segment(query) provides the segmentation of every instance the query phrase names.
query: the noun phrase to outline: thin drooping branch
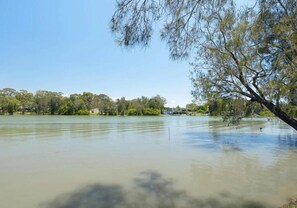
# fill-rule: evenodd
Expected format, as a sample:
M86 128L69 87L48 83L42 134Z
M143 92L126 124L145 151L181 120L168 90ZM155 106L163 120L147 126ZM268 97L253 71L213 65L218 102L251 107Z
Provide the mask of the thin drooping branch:
M212 96L225 96L229 98L245 98L263 105L281 119L297 130L296 120L282 109L282 105L288 105L292 100L296 99L297 79L296 66L297 45L296 24L297 2L290 0L274 0L268 1L258 0L253 7L237 8L234 0L181 0L177 1L165 0L118 0L117 9L111 21L111 28L120 44L129 47L136 45L146 46L151 39L153 31L162 25L161 38L167 43L171 58L176 59L183 59L194 55L195 60L193 74L194 95L200 98L207 99Z

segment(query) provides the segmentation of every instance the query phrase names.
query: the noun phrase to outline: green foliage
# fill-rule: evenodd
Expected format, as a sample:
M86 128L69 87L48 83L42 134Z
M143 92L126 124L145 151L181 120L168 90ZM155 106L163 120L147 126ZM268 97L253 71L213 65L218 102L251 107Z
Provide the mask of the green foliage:
M175 110L177 113L181 113L182 112L182 108L178 105L175 109Z
M225 99L219 98L217 99L212 99L209 101L208 102L209 108L209 112L211 116L222 116L223 112L225 111L226 107L224 100Z
M156 96L155 96L149 99L148 103L148 107L154 109L159 109L162 113L163 108L164 110L164 106L166 103L166 99L161 97L162 96L158 95Z
M99 115L115 115L116 113L116 107L112 99L106 95L102 94L101 93L98 97L99 101L98 106L99 111Z
M136 109L133 108L128 110L128 115L131 116L135 116L139 115Z
M77 113L77 115L90 115L90 114L89 110L85 109L80 109Z
M58 112L59 115L72 115L69 113L69 109L67 105L63 105L59 107Z
M161 114L161 110L160 109L146 108L145 107L143 114L143 115L150 116L156 116Z
M8 113L9 115L13 115L17 108L18 104L18 100L13 97L9 97L7 96L2 99L2 103L1 107L4 113Z
M18 104L18 103L17 99L13 98L8 98L7 106L6 106L8 114L10 115L14 115L12 114L16 111Z
M137 116L146 115L159 115L163 112L165 103L166 103L166 99L158 95L151 98L148 98L143 96L140 98L134 99L130 101L127 101L123 96L121 99L117 99L116 103L118 115L139 115Z
M192 103L191 104L187 104L186 107L186 109L188 114L193 114L197 112L198 110L198 106L196 104Z
M203 106L198 106L197 112L200 114L206 114L208 111L208 106L206 105L201 105Z
M227 122L229 124L238 124L242 118L247 117L255 117L259 116L264 117L270 117L275 115L272 113L267 109L256 103L248 101L244 99L233 99L219 98L221 99L213 100L208 102L210 115L215 116L222 116L223 120Z
M60 106L61 105L62 93L58 92L44 91L37 91L34 98L35 98L35 110L37 114L41 114L46 115L44 114L49 114L53 115L57 113Z
M196 59L192 64L193 68L192 75L193 89L192 93L196 99L215 100L215 103L210 104L209 109L212 115L218 115L222 113L228 117L233 117L238 113L240 118L242 113L220 103L220 98L237 100L239 98L259 103L292 127L297 130L297 121L284 109L282 104L297 106L297 22L297 1L291 0L284 0L256 1L255 7L237 9L235 0L227 0L199 1L195 0L175 1L162 0L158 1L136 0L117 0L117 7L111 20L111 30L116 35L118 44L130 47L136 45L147 46L152 36L154 25L163 26L161 30L161 37L168 45L170 56L174 59L182 59L194 54ZM252 113L251 105L241 106L251 109L243 110L247 114Z
M55 115L56 114L58 110L60 105L61 105L62 93L50 92L48 92L48 96L49 100L48 104L49 106L49 112L51 115Z
M129 109L134 109L136 110L136 115L140 115L139 116L143 115L144 108L148 106L147 105L146 102L142 102L142 98L137 98L139 99L134 99L130 101L129 105ZM129 114L129 110L128 111L128 116Z
M49 98L47 96L47 91L37 91L34 98L35 98L35 110L37 114L46 114L48 111L49 105L48 107Z
M246 104L244 100L240 99L231 99L233 100L228 99L227 100L223 100L224 105L224 109L222 113L222 115L223 121L227 122L229 126L229 124L238 124L243 117L245 117L246 114L245 109L246 109L245 106Z
M186 110L188 115L203 114L207 114L208 112L208 107L209 109L208 103L207 103L203 105L199 105L199 106L194 103L190 103L192 104L187 104L186 106Z
M33 111L34 102L34 98L33 94L25 90L20 90L20 91L16 93L16 98L19 102L19 109L22 113L23 115L27 110L28 112Z
M93 109L91 108L94 107L94 95L90 92L83 92L81 99L82 99L84 103L86 108L89 110Z
M272 113L270 112L272 111L270 111L266 109L262 111L259 113L259 116L264 117L273 117L276 116Z
M1 90L0 91L0 114L4 114L8 113L9 115L13 115L14 113L17 109L19 102L16 98L16 90L15 90L11 88L5 88Z
M125 97L120 98L122 99L117 99L116 103L117 105L117 114L123 116L127 115L127 112L129 108L129 103L125 98Z
M25 90L21 90L18 92L11 88L5 88L0 91L0 114L12 114L16 112L25 113L25 112L29 113L36 112L36 114L49 115L90 115L90 111L95 112L99 112L98 115L118 115L122 116L129 115L135 115L140 116L145 114L150 115L160 115L164 107L166 100L158 95L151 98L143 97L131 100L127 100L123 97L115 102L108 96L104 94L97 95L89 92L85 92L82 94L72 94L68 97L63 97L61 92L44 91L40 90L35 93L35 95Z
M297 118L297 106L292 106L294 107L289 107L288 112L288 114L295 118Z

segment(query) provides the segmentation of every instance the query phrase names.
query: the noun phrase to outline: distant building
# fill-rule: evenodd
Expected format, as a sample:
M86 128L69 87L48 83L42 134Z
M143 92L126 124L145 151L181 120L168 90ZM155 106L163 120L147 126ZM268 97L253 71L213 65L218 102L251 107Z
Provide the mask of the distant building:
M187 113L186 108L168 108L164 110L163 113L165 115L186 115Z
M169 109L167 109L163 110L163 114L166 115L172 115L173 113L173 109L171 108Z

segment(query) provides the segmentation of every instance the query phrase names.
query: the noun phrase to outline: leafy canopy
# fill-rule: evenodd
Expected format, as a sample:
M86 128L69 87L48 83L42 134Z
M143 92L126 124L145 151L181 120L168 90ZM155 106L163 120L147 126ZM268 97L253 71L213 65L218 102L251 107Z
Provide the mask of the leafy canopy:
M119 44L129 47L137 45L146 46L152 38L153 29L162 24L160 35L169 47L170 55L173 59L183 59L192 54L195 58L192 72L193 94L196 98L205 99L229 98L240 99L247 99L252 102L256 102L264 106L281 119L297 130L297 121L282 108L282 104L289 104L295 108L297 103L297 0L257 0L252 8L244 7L238 8L233 0L118 0L117 8L111 20L111 29L114 33Z

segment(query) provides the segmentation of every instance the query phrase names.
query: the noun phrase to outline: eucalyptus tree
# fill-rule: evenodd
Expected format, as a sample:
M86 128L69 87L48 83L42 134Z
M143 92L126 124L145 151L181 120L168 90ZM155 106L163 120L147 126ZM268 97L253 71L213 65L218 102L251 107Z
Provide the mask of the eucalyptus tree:
M34 97L33 93L31 93L26 90L20 90L20 91L16 93L16 98L19 102L19 109L22 113L23 114L27 111L31 111L33 107L34 103Z
M48 91L40 90L36 92L34 97L35 99L35 110L37 114L42 114L44 115L49 113L52 115L58 113L58 110L62 103L62 93L60 92L54 92Z
M94 102L94 94L90 92L83 92L82 97L87 109L90 110L92 109L94 105L93 106Z
M4 89L0 90L1 95L12 97L15 97L17 93L17 91L15 89L11 88L2 88Z
M116 100L117 111L117 115L119 115L123 116L127 115L129 107L129 101L125 99L127 98L123 97L121 98Z
M63 95L62 97L62 92L47 92L49 109L49 113L52 115L57 114L58 112L58 110L62 103L62 101Z
M143 115L143 114L145 107L142 103L140 98L136 98L138 99L134 99L130 101L129 102L129 106L128 115L141 115L139 116Z
M186 107L187 114L193 114L197 112L198 110L198 105L194 104L196 103L190 103L192 104L187 104Z
M84 102L82 95L80 94L74 93L76 94L71 94L69 98L70 98L70 101L68 103L69 112L71 112L71 114L77 114L78 111L83 109L87 109L86 104Z
M149 99L148 104L150 108L154 109L158 109L162 112L164 108L164 106L166 103L166 99L160 96L161 95L157 95Z
M9 115L13 115L13 114L17 109L19 103L15 96L16 96L17 92L15 89L9 88L2 88L4 89L0 90L0 114L3 114L8 113Z
M115 104L112 99L108 96L104 94L100 94L98 95L99 101L99 106L98 104L99 110L99 114L102 115L115 115L116 113L116 108Z
M297 120L287 114L282 107L282 103L290 104L296 107L297 75L297 0L258 0L253 7L237 7L234 0L118 0L114 14L111 20L111 29L116 36L117 42L121 45L129 47L137 45L147 46L152 37L153 30L161 26L161 38L167 43L172 59L183 59L193 55L194 59L192 72L193 94L196 98L208 99L220 97L225 98L246 99L252 102L256 102L265 107L297 131Z
M43 114L43 115L47 113L48 111L48 105L49 101L47 95L47 91L38 90L35 94L34 98L35 106L35 110L37 114Z

